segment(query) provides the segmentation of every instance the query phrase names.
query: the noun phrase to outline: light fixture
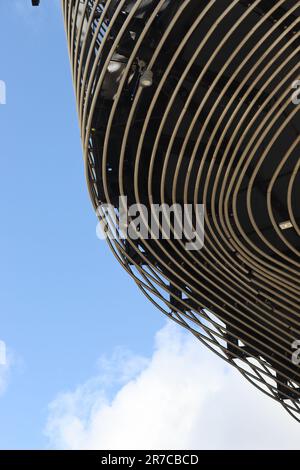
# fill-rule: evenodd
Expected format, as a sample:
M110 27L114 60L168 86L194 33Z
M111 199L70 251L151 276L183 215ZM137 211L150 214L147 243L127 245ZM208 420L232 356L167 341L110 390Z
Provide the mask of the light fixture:
M293 225L291 221L285 221L281 223L280 222L279 226L281 230L285 230L293 228Z
M150 70L145 70L141 76L140 81L140 85L144 88L151 87L153 84L153 72Z
M120 70L122 64L120 62L116 61L111 61L108 66L108 72L111 73L115 73L119 70Z

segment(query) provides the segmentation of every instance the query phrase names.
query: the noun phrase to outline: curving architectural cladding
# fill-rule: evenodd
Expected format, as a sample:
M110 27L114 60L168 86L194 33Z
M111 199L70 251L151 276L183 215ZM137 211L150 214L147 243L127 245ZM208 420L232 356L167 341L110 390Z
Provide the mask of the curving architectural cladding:
M189 330L211 349L240 370L247 379L279 402L300 422L300 370L295 341L300 341L299 274L300 249L299 112L299 21L300 5L298 0L210 0L85 0L62 0L82 136L87 183L94 206L113 230L113 218L102 208L105 203L112 204L118 217L119 195L127 196L129 204L172 203L205 204L205 244L200 251L186 251L183 239L124 239L108 240L116 257L150 300L170 318Z

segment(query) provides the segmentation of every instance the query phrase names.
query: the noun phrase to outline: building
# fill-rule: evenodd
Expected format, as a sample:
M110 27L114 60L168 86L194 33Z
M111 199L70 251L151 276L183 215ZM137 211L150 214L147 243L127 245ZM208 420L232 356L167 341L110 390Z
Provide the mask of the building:
M82 138L87 185L95 209L113 233L116 220L105 208L108 203L114 208L114 214L119 218L119 196L126 196L129 204L185 204L205 206L205 239L203 249L188 251L183 240L174 236L175 219L171 224L171 237L156 239L111 237L108 241L118 260L144 293L162 312L195 335L204 344L238 369L252 383L280 403L300 422L300 316L299 299L300 287L299 264L300 243L299 118L299 20L300 6L298 0L222 0L133 0L62 0Z

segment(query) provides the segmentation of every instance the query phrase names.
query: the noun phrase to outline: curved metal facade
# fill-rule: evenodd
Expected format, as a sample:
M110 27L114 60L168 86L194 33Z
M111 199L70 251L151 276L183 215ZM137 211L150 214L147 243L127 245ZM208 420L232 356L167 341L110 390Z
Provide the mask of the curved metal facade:
M300 126L297 87L300 76L299 57L299 1L239 0L119 0L97 1L62 0L82 137L87 183L93 204L102 217L110 217L101 208L103 203L111 203L117 209L119 195L128 196L128 203L205 204L205 244L201 251L186 251L182 240L124 239L108 240L117 258L148 298L170 318L189 330L206 345L238 369L248 380L281 403L296 419L300 420L300 367L292 359L293 347L300 338L299 278L300 227L299 134ZM142 85L146 74L149 80L148 87Z

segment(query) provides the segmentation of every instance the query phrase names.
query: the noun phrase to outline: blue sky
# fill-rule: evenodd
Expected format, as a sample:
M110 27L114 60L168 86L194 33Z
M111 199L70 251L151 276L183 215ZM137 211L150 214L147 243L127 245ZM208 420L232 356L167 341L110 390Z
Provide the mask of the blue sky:
M9 369L0 371L0 449L114 447L205 448L273 448L298 448L300 440L299 427L278 405L267 399L222 362L176 326L166 325L165 319L142 295L133 282L117 263L105 243L96 239L96 222L85 184L81 147L63 23L58 0L43 0L40 8L31 8L29 0L0 0L0 79L7 83L7 104L0 107L0 209L1 213L0 274L0 339L7 344Z
M111 353L118 344L147 355L151 349L154 332L164 323L164 319L144 299L134 284L117 264L105 243L96 238L96 221L85 185L81 147L67 50L59 2L44 0L40 8L30 8L30 0L0 0L0 79L7 83L7 105L0 107L0 145L1 161L0 184L1 235L0 252L0 339L6 342L12 363L7 391L0 399L0 448L13 448L44 447L47 443L43 434L48 404L58 391L71 388L94 373L99 355Z

